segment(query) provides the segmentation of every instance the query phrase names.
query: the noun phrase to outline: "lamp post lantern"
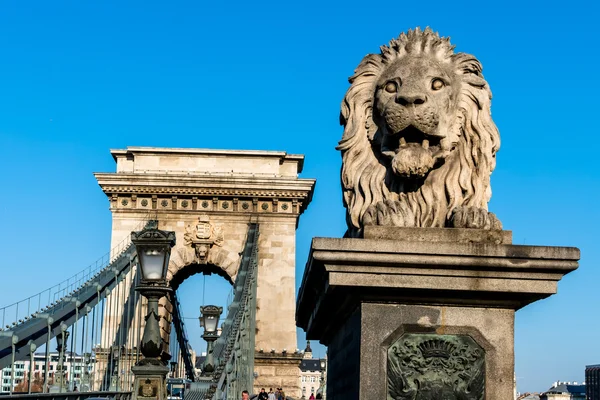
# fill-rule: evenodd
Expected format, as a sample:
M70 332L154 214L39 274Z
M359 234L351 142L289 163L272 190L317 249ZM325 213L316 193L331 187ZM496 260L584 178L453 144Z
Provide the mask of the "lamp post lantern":
M152 397L158 400L165 400L167 395L165 379L170 369L160 357L162 353L162 338L160 332L158 309L158 301L171 291L166 282L166 277L171 249L175 244L175 233L171 231L163 231L158 229L158 221L150 221L142 231L131 233L131 238L137 252L139 265L138 272L141 276L139 285L135 289L148 299L148 312L145 318L146 323L140 347L141 352L144 357L132 369L135 379L132 399L147 397Z
M320 359L321 374L321 378L320 387L322 399L325 400L326 396L326 359Z
M49 389L49 393L61 393L63 392L65 377L65 369L64 365L65 361L65 355L67 350L67 346L69 335L68 327L64 324L60 324L60 332L56 336L56 341L57 345L56 349L58 353L58 361L57 370L54 375L54 380L53 384Z
M204 333L202 337L207 343L207 355L202 373L210 373L214 372L214 368L213 345L214 341L218 339L219 335L217 329L220 316L224 308L212 305L208 305L206 306L201 306L200 309L201 315L199 319L201 327L204 327Z
M91 358L91 354L89 352L85 352L83 355L84 367L83 366L82 379L80 389L80 391L84 392L88 392L91 391L91 386L89 368Z
M118 374L120 354L120 346L112 346L111 357L112 362L111 364L112 368L111 369L111 381L109 391L119 391L119 378Z
M177 368L178 363L175 361L171 361L170 364L171 369L170 367L171 378L176 378L176 374Z

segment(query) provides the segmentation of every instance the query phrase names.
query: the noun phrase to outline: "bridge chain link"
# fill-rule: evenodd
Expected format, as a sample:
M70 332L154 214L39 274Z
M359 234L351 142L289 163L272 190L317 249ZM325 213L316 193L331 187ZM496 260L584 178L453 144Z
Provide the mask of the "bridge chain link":
M234 287L234 295L233 300L229 306L226 320L222 323L222 333L215 343L213 352L215 361L215 370L210 376L208 387L203 387L190 395L194 400L220 398L224 397L228 400L237 399L242 390L252 390L254 378L255 324L256 305L258 240L259 232L259 224L253 223L249 225L246 243L242 255Z

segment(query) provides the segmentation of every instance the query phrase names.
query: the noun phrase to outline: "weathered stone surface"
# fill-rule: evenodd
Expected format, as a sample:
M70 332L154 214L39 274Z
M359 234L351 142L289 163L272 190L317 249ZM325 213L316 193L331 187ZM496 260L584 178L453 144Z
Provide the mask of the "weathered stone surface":
M491 230L456 228L439 229L437 228L407 228L380 226L364 226L364 239L374 239L419 242L442 242L465 243L481 243L512 244L512 232L501 230Z
M513 396L514 351L514 311L526 305L556 293L558 280L578 267L579 252L577 248L511 245L488 242L453 242L449 239L463 240L471 235L448 234L446 228L399 231L379 232L380 236L393 235L401 239L314 239L298 298L296 314L298 326L306 330L308 339L316 339L328 346L329 361L327 395L329 400L352 398L356 399L389 398L389 371L388 352L405 334L468 335L485 353L485 397L472 398L490 400L505 400ZM430 391L422 391L421 397L404 397L411 400L437 398L429 396L441 387L429 385ZM510 235L499 233L496 239L507 239ZM379 237L375 228L371 237Z
M513 351L514 333L514 311L505 309L452 307L448 306L430 306L387 304L371 304L363 303L356 311L361 320L360 333L361 337L359 399L367 399L372 397L381 398L389 398L389 371L388 352L399 339L407 334L421 334L441 336L452 335L468 336L485 352L485 397L465 397L467 398L491 400L504 400L512 398L514 387L514 355ZM410 400L444 398L444 397L427 397L427 393L421 393L422 397L406 397ZM451 399L460 399L460 397L445 397Z
M342 314L339 304L345 304L347 298L357 297L353 301L391 298L402 302L421 303L441 302L445 304L518 309L532 302L556 293L557 283L563 275L577 268L580 251L576 248L560 247L529 246L483 243L464 243L391 240L314 238L300 293L296 315L299 325L308 329L309 333L330 323L315 323L319 317L329 320ZM333 315L319 312L328 306L330 300L337 311ZM329 299L328 293L334 293L343 299ZM439 234L431 232L434 237Z
M485 393L485 350L480 346L468 335L443 335L427 333L405 333L388 347L387 356L387 381L388 385L387 396L389 400L437 399L470 398L478 400L483 400Z
M344 133L338 147L343 156L342 185L348 216L348 235L352 237L360 236L365 225L376 225L410 227L442 227L447 226L498 230L502 227L496 216L486 210L491 195L490 175L495 167L495 156L500 144L499 133L491 118L490 106L491 92L482 74L482 66L475 57L462 53L454 53L448 38L441 38L430 30L421 31L417 28L381 47L381 54L368 54L358 66L350 80L351 85L342 103L341 116Z
M300 372L299 365L303 356L299 353L273 353L257 352L255 356L255 371L257 374L254 384L254 393L258 393L262 387L267 389L281 387L287 395L298 399L301 395L300 382Z
M166 382L166 376L169 372L169 368L165 366L153 365L141 367L133 365L132 370L135 376L133 387L132 396L133 400L148 398L163 399L167 399Z

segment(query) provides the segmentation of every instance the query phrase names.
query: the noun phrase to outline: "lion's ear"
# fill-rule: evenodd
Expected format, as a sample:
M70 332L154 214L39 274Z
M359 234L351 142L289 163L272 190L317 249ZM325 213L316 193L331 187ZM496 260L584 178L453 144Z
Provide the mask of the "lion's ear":
M476 75L470 74L464 76L463 79L464 82L472 86L479 88L484 88L487 86L487 82L485 80L482 75Z
M451 56L453 62L456 66L457 69L461 70L463 74L472 74L478 76L482 76L482 66L478 59L472 55L464 53L456 53Z

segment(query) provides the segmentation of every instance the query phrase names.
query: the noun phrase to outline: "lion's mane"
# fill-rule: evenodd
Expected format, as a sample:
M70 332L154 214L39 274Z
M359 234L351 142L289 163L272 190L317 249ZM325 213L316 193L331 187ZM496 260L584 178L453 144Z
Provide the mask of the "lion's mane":
M442 38L428 28L423 31L417 28L402 34L387 45L380 48L380 54L370 54L365 56L349 80L351 85L345 96L341 107L340 122L344 127L343 137L337 148L342 152L343 164L341 174L344 204L347 209L348 236L358 236L362 230L362 218L369 206L388 199L404 202L411 210L415 220L406 222L406 226L425 227L444 227L456 207L468 206L486 209L491 196L490 175L495 167L495 155L500 145L499 133L491 117L491 91L482 74L482 66L474 56L463 53L456 53L448 38ZM457 103L457 111L454 117L454 126L458 128L459 141L442 166L431 171L418 188L407 189L404 182L390 171L389 161L382 157L379 143L381 135L373 119L373 104L377 81L386 67L401 57L433 57L437 62L452 66L462 85Z

